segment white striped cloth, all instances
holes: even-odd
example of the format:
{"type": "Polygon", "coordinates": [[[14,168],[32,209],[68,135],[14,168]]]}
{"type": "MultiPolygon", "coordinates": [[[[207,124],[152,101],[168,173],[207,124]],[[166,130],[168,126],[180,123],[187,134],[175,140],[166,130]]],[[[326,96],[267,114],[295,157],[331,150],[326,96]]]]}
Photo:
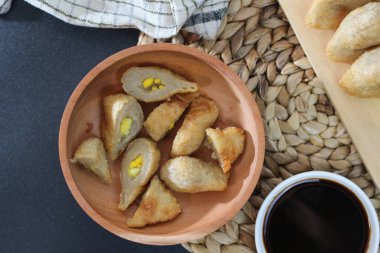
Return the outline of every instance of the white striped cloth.
{"type": "Polygon", "coordinates": [[[10,8],[11,4],[11,0],[0,0],[0,14],[2,14],[8,12],[8,11],[10,8]]]}
{"type": "MultiPolygon", "coordinates": [[[[217,32],[223,18],[227,11],[228,4],[229,0],[24,0],[27,2],[43,10],[68,23],[82,26],[108,28],[123,28],[134,27],[155,38],[167,38],[175,35],[182,29],[199,34],[205,38],[210,39],[215,38],[217,32]]],[[[0,14],[8,11],[10,6],[11,0],[0,0],[0,14]]]]}

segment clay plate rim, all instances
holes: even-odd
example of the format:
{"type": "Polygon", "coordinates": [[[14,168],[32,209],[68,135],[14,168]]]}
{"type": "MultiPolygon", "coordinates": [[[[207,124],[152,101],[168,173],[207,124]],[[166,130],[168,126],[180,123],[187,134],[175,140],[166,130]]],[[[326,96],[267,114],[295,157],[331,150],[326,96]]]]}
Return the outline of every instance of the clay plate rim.
{"type": "Polygon", "coordinates": [[[152,44],[148,45],[136,46],[118,52],[107,58],[94,67],[80,82],[73,92],[68,101],[62,117],[59,133],[59,155],[62,171],[66,182],[73,196],[80,206],[94,221],[107,230],[116,235],[125,239],[145,244],[158,245],[166,245],[183,243],[194,240],[213,232],[224,225],[223,218],[218,222],[214,222],[213,226],[203,227],[201,231],[195,231],[173,235],[143,235],[133,231],[127,231],[113,224],[99,214],[87,202],[79,190],[72,175],[66,150],[67,144],[67,132],[72,112],[79,98],[85,89],[98,74],[115,62],[132,55],[149,51],[167,51],[177,53],[187,54],[196,58],[209,64],[218,70],[227,78],[231,80],[242,94],[249,106],[251,114],[254,119],[260,120],[257,124],[256,132],[257,130],[258,141],[255,145],[255,153],[253,162],[249,168],[255,170],[251,183],[242,197],[236,205],[232,206],[227,214],[230,220],[236,214],[250,197],[259,179],[263,164],[264,159],[265,147],[264,130],[259,110],[252,96],[241,79],[226,65],[216,58],[196,49],[181,45],[169,44],[152,44]]]}

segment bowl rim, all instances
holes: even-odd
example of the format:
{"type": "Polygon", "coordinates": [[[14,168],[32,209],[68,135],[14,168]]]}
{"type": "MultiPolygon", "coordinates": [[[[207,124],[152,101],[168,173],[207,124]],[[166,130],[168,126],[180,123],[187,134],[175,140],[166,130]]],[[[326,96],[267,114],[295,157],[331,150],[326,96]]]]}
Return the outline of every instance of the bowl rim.
{"type": "MultiPolygon", "coordinates": [[[[125,49],[114,54],[102,61],[86,74],[84,78],[79,83],[72,93],[65,107],[61,121],[58,140],[59,156],[62,172],[68,187],[74,198],[82,209],[87,214],[98,224],[110,232],[122,238],[143,244],[158,245],[169,245],[182,243],[197,239],[213,232],[225,224],[225,219],[221,219],[217,222],[213,222],[210,226],[204,226],[202,231],[185,232],[177,235],[169,235],[163,234],[157,235],[149,235],[143,234],[133,231],[127,231],[121,228],[109,221],[96,211],[85,199],[76,184],[70,168],[66,150],[67,144],[67,132],[71,116],[77,102],[83,92],[96,76],[115,62],[133,55],[150,51],[162,51],[180,53],[195,57],[202,61],[206,62],[219,71],[227,78],[234,83],[242,94],[250,109],[251,116],[256,119],[262,119],[258,107],[243,81],[226,65],[217,58],[197,49],[182,45],[174,44],[166,44],[160,43],[158,44],[140,45],[125,49]]],[[[254,158],[249,169],[255,169],[256,171],[242,198],[239,199],[236,205],[231,206],[229,219],[233,218],[248,200],[252,193],[259,179],[263,165],[265,150],[265,139],[263,121],[257,121],[256,128],[258,141],[255,145],[255,151],[254,158]]]]}

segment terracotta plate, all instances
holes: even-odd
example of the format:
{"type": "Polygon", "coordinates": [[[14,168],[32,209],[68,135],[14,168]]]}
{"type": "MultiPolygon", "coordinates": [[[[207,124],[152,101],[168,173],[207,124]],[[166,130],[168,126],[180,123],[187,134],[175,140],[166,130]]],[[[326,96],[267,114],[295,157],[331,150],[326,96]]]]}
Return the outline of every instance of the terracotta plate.
{"type": "MultiPolygon", "coordinates": [[[[262,168],[265,146],[263,126],[260,114],[251,94],[246,88],[244,83],[225,65],[221,61],[198,50],[179,45],[165,44],[153,44],[151,45],[134,47],[122,51],[106,59],[89,72],[79,84],[68,101],[61,123],[59,138],[59,149],[61,165],[65,179],[73,195],[79,204],[90,217],[106,229],[115,234],[126,239],[142,243],[160,245],[181,243],[204,236],[216,230],[231,219],[240,209],[248,199],[257,183],[262,168]],[[123,213],[116,208],[119,200],[120,186],[119,175],[121,157],[111,164],[113,183],[109,185],[104,184],[88,171],[77,165],[70,164],[69,159],[73,154],[77,146],[85,139],[91,136],[100,136],[99,125],[103,118],[102,105],[102,100],[106,95],[122,92],[120,79],[123,73],[131,66],[149,66],[152,65],[165,67],[200,85],[201,91],[216,101],[220,110],[220,115],[215,126],[238,126],[246,130],[246,140],[244,153],[240,157],[233,165],[227,189],[222,192],[212,192],[193,194],[175,194],[182,207],[182,213],[172,221],[151,226],[140,229],[131,229],[126,226],[126,221],[136,208],[136,204],[123,213]]],[[[159,145],[163,157],[162,162],[167,160],[172,141],[181,122],[178,122],[173,130],[159,145]]],[[[195,155],[204,159],[209,159],[211,153],[202,147],[195,155]]],[[[145,118],[157,103],[153,104],[142,104],[145,118]]],[[[142,131],[141,136],[146,136],[146,132],[142,131]]]]}

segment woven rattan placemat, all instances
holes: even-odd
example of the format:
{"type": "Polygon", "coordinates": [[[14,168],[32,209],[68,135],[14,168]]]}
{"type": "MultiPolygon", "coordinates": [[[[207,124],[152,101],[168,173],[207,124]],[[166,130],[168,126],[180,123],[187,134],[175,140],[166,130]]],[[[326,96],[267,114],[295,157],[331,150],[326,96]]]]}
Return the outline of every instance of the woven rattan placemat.
{"type": "Polygon", "coordinates": [[[144,34],[140,34],[138,45],[160,42],[183,44],[197,48],[219,58],[238,74],[252,93],[259,107],[265,125],[266,141],[266,152],[264,165],[260,180],[251,198],[234,218],[217,231],[201,239],[182,244],[187,250],[197,253],[241,253],[256,252],[254,241],[254,226],[257,213],[263,200],[275,186],[285,179],[298,173],[313,170],[329,171],[345,176],[357,184],[371,199],[379,214],[380,208],[380,190],[375,187],[355,148],[345,128],[341,122],[324,90],[323,86],[316,76],[282,10],[276,0],[232,0],[229,5],[228,15],[223,23],[216,41],[204,40],[193,34],[182,33],[170,39],[158,41],[144,34]]]}

